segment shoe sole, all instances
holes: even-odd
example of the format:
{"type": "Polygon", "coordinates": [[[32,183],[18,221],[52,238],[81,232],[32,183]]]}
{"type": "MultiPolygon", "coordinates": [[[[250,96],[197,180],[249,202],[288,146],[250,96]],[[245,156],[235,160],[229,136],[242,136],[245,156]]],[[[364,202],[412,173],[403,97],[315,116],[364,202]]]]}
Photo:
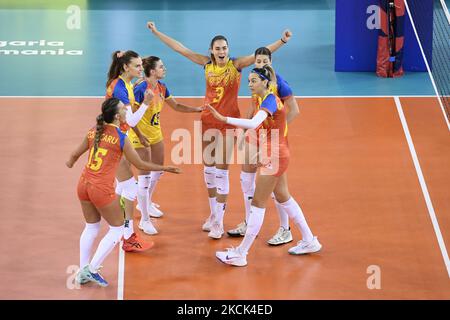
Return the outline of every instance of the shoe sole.
{"type": "Polygon", "coordinates": [[[144,229],[139,226],[138,225],[139,230],[140,230],[146,234],[149,235],[154,235],[158,234],[158,230],[156,233],[149,233],[144,230],[144,229]]]}
{"type": "Polygon", "coordinates": [[[226,265],[228,265],[238,267],[242,267],[247,266],[247,262],[246,264],[236,264],[228,263],[224,261],[223,261],[218,257],[216,255],[217,260],[218,260],[222,263],[226,265]]]}
{"type": "Polygon", "coordinates": [[[316,253],[320,251],[322,247],[321,245],[318,250],[314,251],[306,252],[302,253],[298,253],[290,252],[288,251],[289,254],[294,255],[304,255],[312,253],[316,253]]]}
{"type": "Polygon", "coordinates": [[[268,245],[273,246],[278,246],[283,245],[289,243],[293,241],[293,239],[290,239],[290,240],[278,243],[273,243],[267,242],[268,245]]]}
{"type": "Polygon", "coordinates": [[[228,236],[233,237],[243,237],[246,235],[244,234],[245,235],[238,233],[230,233],[230,231],[227,231],[228,236]]]}
{"type": "Polygon", "coordinates": [[[215,237],[208,235],[209,238],[216,240],[218,240],[222,238],[223,234],[219,237],[215,237]]]}
{"type": "Polygon", "coordinates": [[[152,248],[153,247],[148,247],[150,248],[142,249],[135,249],[127,250],[122,248],[123,251],[126,252],[135,253],[144,252],[152,248]]]}
{"type": "Polygon", "coordinates": [[[89,278],[90,281],[97,284],[98,285],[102,287],[107,287],[109,284],[108,283],[104,284],[106,283],[101,283],[96,280],[93,278],[89,278]]]}
{"type": "Polygon", "coordinates": [[[143,252],[148,250],[154,247],[154,242],[153,244],[148,247],[149,248],[137,249],[134,248],[130,249],[126,249],[122,247],[122,250],[125,252],[134,252],[138,253],[139,252],[143,252]]]}
{"type": "Polygon", "coordinates": [[[156,214],[151,211],[153,210],[148,210],[147,208],[147,211],[150,217],[157,218],[159,218],[163,216],[165,214],[162,212],[157,213],[159,212],[156,213],[156,214]]]}

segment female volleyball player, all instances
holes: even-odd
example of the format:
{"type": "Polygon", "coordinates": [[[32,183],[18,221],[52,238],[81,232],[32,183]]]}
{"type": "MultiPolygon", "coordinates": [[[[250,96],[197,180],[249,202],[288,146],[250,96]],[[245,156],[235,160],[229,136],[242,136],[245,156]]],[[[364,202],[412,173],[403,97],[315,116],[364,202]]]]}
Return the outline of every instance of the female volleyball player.
{"type": "MultiPolygon", "coordinates": [[[[134,94],[137,104],[143,103],[145,91],[149,90],[153,93],[153,97],[146,112],[137,126],[139,130],[148,140],[150,144],[150,150],[144,145],[140,141],[137,135],[132,130],[129,135],[130,140],[137,152],[143,160],[147,161],[151,159],[153,163],[163,165],[164,161],[164,148],[163,137],[160,122],[160,113],[164,104],[167,103],[170,107],[176,111],[188,113],[193,112],[201,112],[204,107],[191,107],[177,102],[171,95],[166,85],[161,80],[166,76],[166,69],[162,61],[159,57],[151,56],[143,59],[143,67],[145,77],[137,81],[134,88],[134,94]]],[[[138,180],[138,201],[141,212],[141,220],[147,215],[154,217],[160,217],[164,214],[152,203],[152,195],[163,171],[152,171],[151,173],[146,171],[139,171],[138,180]]]]}
{"type": "MultiPolygon", "coordinates": [[[[205,105],[210,104],[226,116],[239,117],[240,113],[238,107],[238,94],[242,69],[254,63],[255,59],[254,55],[235,58],[230,58],[227,38],[220,35],[214,37],[209,45],[210,56],[197,53],[187,48],[181,43],[157,30],[154,22],[148,22],[147,26],[158,38],[172,49],[195,63],[204,67],[206,83],[205,105]]],[[[217,121],[208,109],[204,110],[201,117],[203,138],[212,133],[211,140],[219,141],[215,150],[215,159],[203,159],[204,165],[204,178],[208,192],[211,214],[201,228],[205,231],[209,231],[208,236],[214,239],[220,239],[223,234],[223,218],[225,210],[227,196],[229,192],[228,165],[231,154],[225,150],[232,150],[234,143],[234,132],[227,137],[226,129],[234,129],[232,126],[217,121]]],[[[284,44],[288,42],[292,34],[287,30],[282,33],[281,39],[268,46],[272,53],[284,44]]],[[[203,151],[209,146],[209,142],[203,140],[203,151]]]]}
{"type": "Polygon", "coordinates": [[[270,83],[276,79],[273,69],[269,65],[262,68],[254,68],[249,75],[249,87],[253,95],[257,97],[254,117],[250,119],[243,119],[223,116],[211,106],[207,106],[215,118],[224,123],[246,129],[255,129],[260,128],[266,130],[263,139],[262,130],[258,132],[256,144],[259,152],[263,157],[259,159],[259,165],[264,167],[265,172],[261,171],[256,180],[256,186],[244,239],[238,247],[216,252],[217,258],[228,265],[243,266],[247,265],[246,256],[262,225],[265,212],[266,202],[273,191],[276,199],[300,229],[303,239],[287,251],[291,254],[303,254],[316,252],[321,249],[321,244],[313,235],[299,206],[288,192],[286,172],[289,161],[289,151],[287,140],[286,110],[280,99],[270,91],[270,83]],[[278,139],[272,137],[272,135],[278,136],[278,139]]]}
{"type": "MultiPolygon", "coordinates": [[[[236,229],[229,230],[227,233],[231,236],[244,236],[250,211],[251,203],[255,186],[256,168],[248,164],[244,164],[240,175],[241,187],[243,192],[245,207],[245,216],[246,220],[238,225],[236,229]]],[[[276,82],[272,82],[270,86],[270,91],[280,98],[286,108],[287,106],[286,119],[288,126],[294,118],[299,114],[299,108],[295,98],[289,85],[280,75],[276,73],[276,82]]],[[[278,214],[280,223],[279,229],[273,237],[267,241],[268,244],[276,246],[291,242],[293,240],[289,225],[289,219],[288,215],[280,204],[276,200],[273,194],[272,194],[278,214]]],[[[261,68],[266,65],[272,66],[272,58],[270,50],[265,47],[260,47],[255,52],[255,68],[261,68]]],[[[254,107],[248,109],[247,118],[251,118],[254,113],[254,107]]]]}
{"type": "Polygon", "coordinates": [[[135,166],[142,170],[154,170],[181,173],[177,167],[165,167],[141,160],[139,156],[133,148],[126,135],[119,128],[120,123],[125,121],[126,109],[118,98],[110,98],[102,103],[102,112],[97,118],[97,124],[87,134],[80,145],[74,150],[66,164],[70,169],[83,153],[89,150],[89,158],[80,178],[77,191],[86,223],[85,228],[80,237],[80,270],[76,278],[79,283],[85,283],[89,281],[95,282],[101,286],[108,286],[107,282],[98,272],[100,265],[118,242],[123,234],[123,216],[115,194],[114,185],[114,179],[122,154],[135,166]],[[102,216],[110,226],[108,233],[102,239],[91,261],[90,259],[91,250],[100,228],[100,220],[102,216]]]}
{"type": "MultiPolygon", "coordinates": [[[[125,52],[121,51],[114,52],[112,56],[112,62],[110,66],[108,76],[106,98],[116,97],[125,105],[127,110],[126,121],[122,126],[122,130],[127,131],[132,126],[132,131],[136,133],[142,145],[149,146],[147,139],[139,130],[137,125],[148,108],[148,104],[143,104],[136,110],[136,104],[133,90],[132,79],[141,77],[143,69],[142,60],[136,52],[130,50],[125,52]]],[[[134,230],[133,221],[134,200],[136,200],[138,190],[137,183],[133,175],[129,162],[123,158],[119,165],[117,172],[117,180],[116,193],[120,195],[124,201],[125,218],[124,229],[124,244],[123,249],[125,250],[129,247],[136,247],[132,244],[136,241],[134,230]]],[[[147,215],[142,215],[139,228],[148,234],[152,235],[158,233],[147,215]]],[[[153,97],[149,96],[149,103],[153,97]]],[[[153,93],[149,92],[150,96],[153,93]]]]}

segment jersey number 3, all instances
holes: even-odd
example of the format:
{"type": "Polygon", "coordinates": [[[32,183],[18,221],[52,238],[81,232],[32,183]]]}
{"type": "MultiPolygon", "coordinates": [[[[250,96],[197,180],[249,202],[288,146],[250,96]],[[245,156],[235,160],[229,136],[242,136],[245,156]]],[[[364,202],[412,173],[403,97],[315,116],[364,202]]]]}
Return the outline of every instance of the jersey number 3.
{"type": "Polygon", "coordinates": [[[222,87],[216,87],[215,90],[217,95],[215,99],[214,97],[213,103],[218,103],[222,99],[224,92],[224,88],[222,87]]]}
{"type": "Polygon", "coordinates": [[[87,163],[88,168],[94,171],[98,171],[101,167],[103,161],[102,157],[103,157],[107,154],[108,150],[103,148],[98,148],[96,153],[93,157],[94,149],[93,147],[90,152],[88,164],[87,163]]]}

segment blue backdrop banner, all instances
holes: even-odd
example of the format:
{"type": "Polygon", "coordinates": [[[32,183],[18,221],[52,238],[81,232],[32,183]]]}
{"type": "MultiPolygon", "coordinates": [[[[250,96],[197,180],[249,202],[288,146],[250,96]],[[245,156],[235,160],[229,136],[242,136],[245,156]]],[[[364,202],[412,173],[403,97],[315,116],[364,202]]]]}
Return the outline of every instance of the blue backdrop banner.
{"type": "MultiPolygon", "coordinates": [[[[379,23],[379,0],[336,0],[335,54],[335,71],[376,71],[377,48],[379,23]]],[[[419,35],[420,40],[431,68],[433,20],[433,0],[408,0],[419,35]],[[420,6],[420,10],[416,9],[420,6]]],[[[404,29],[404,54],[403,67],[405,71],[426,71],[426,67],[407,12],[405,12],[406,19],[404,29]]]]}

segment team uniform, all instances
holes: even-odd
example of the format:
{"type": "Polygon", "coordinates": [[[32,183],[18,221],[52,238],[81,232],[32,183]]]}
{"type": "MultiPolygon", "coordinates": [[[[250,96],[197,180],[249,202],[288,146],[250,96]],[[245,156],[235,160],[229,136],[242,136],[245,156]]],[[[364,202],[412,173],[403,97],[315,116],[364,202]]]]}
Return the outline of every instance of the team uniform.
{"type": "MultiPolygon", "coordinates": [[[[292,90],[289,85],[280,75],[276,74],[276,83],[271,82],[269,86],[269,92],[274,94],[276,96],[281,99],[282,102],[292,96],[292,90]]],[[[255,95],[251,96],[256,105],[257,104],[259,99],[259,103],[261,102],[259,98],[255,95]]],[[[287,126],[286,129],[287,130],[287,126]]],[[[287,131],[286,132],[287,135],[287,131]]]]}
{"type": "MultiPolygon", "coordinates": [[[[241,171],[240,179],[244,197],[244,201],[246,209],[246,220],[248,220],[248,216],[250,211],[251,201],[253,197],[255,186],[255,182],[256,174],[252,173],[241,171]]],[[[283,101],[284,101],[293,95],[292,90],[289,85],[280,75],[276,74],[276,82],[271,82],[269,86],[269,93],[272,93],[283,101]]],[[[244,236],[246,228],[246,223],[244,222],[239,224],[236,228],[228,231],[229,236],[244,236]]],[[[277,160],[279,165],[287,166],[288,164],[289,157],[284,157],[277,160]]],[[[260,105],[262,101],[257,95],[253,95],[252,98],[255,106],[260,105]]],[[[283,134],[283,145],[287,145],[287,123],[286,128],[283,134]]],[[[246,141],[252,141],[252,143],[257,144],[256,137],[251,137],[247,134],[246,141]]],[[[270,121],[270,115],[267,121],[266,122],[270,121]]],[[[271,198],[275,198],[273,194],[271,198]]]]}
{"type": "MultiPolygon", "coordinates": [[[[135,110],[133,109],[136,105],[136,102],[133,89],[133,85],[125,80],[122,76],[120,76],[113,80],[108,87],[105,96],[105,100],[109,98],[114,97],[118,99],[125,105],[130,105],[134,113],[135,110]]],[[[125,123],[121,123],[120,127],[123,132],[127,132],[131,127],[125,123]]]]}
{"type": "Polygon", "coordinates": [[[272,83],[271,84],[269,88],[270,92],[274,93],[277,96],[283,101],[284,101],[291,96],[293,95],[292,90],[287,82],[278,74],[276,74],[276,84],[272,83]]]}
{"type": "MultiPolygon", "coordinates": [[[[204,65],[205,72],[206,84],[205,105],[209,104],[213,107],[220,113],[225,116],[238,118],[240,117],[240,113],[237,100],[241,77],[241,71],[234,66],[233,62],[236,58],[230,58],[225,66],[221,67],[210,61],[204,65]]],[[[210,128],[214,128],[219,130],[224,134],[226,129],[234,129],[235,127],[216,120],[209,110],[205,109],[202,113],[201,117],[203,133],[210,128]]]]}
{"type": "MultiPolygon", "coordinates": [[[[267,152],[267,159],[260,160],[264,165],[263,169],[267,168],[270,170],[266,174],[278,177],[282,176],[287,170],[290,155],[287,138],[287,131],[286,110],[280,98],[272,92],[273,88],[262,98],[253,96],[255,108],[254,115],[260,110],[267,112],[268,116],[260,125],[257,129],[257,137],[251,135],[247,135],[247,142],[257,145],[260,153],[263,147],[267,152]],[[276,144],[272,145],[272,140],[271,133],[277,130],[279,134],[279,138],[276,144]],[[266,129],[266,139],[261,139],[261,130],[266,129]],[[278,166],[273,164],[278,161],[278,166]],[[274,170],[269,166],[275,166],[274,170]]],[[[246,219],[247,222],[240,225],[231,233],[243,235],[244,238],[238,247],[234,247],[230,248],[225,251],[217,251],[216,256],[219,260],[226,264],[237,266],[247,266],[247,261],[246,257],[248,252],[259,232],[263,223],[266,208],[262,208],[251,205],[249,210],[251,213],[246,219]]],[[[317,252],[321,250],[322,246],[315,235],[313,235],[308,225],[300,207],[292,196],[286,202],[280,203],[276,202],[277,206],[280,206],[287,216],[292,219],[302,235],[302,239],[293,247],[288,250],[288,254],[300,255],[317,252]]],[[[292,239],[284,242],[285,243],[292,241],[292,239]]],[[[286,230],[290,235],[290,229],[286,230]]],[[[282,226],[279,230],[283,230],[282,226]]]]}
{"type": "MultiPolygon", "coordinates": [[[[205,105],[210,105],[215,108],[218,112],[225,116],[239,118],[240,114],[238,106],[238,93],[240,85],[241,75],[241,70],[237,69],[233,63],[236,59],[231,57],[223,67],[219,66],[210,61],[205,64],[204,68],[206,83],[205,105]]],[[[210,215],[203,225],[201,230],[209,231],[208,236],[215,239],[221,238],[223,233],[223,217],[225,209],[225,204],[216,201],[216,197],[210,197],[209,202],[211,211],[210,215]]],[[[207,188],[216,188],[217,195],[226,195],[229,191],[229,185],[228,170],[205,166],[204,169],[204,177],[207,188]]],[[[234,126],[218,121],[211,113],[208,109],[202,111],[201,119],[202,123],[202,134],[211,129],[215,129],[220,131],[222,135],[225,135],[227,129],[235,129],[234,126]]]]}
{"type": "MultiPolygon", "coordinates": [[[[152,145],[157,143],[163,140],[163,136],[160,124],[160,113],[164,104],[167,99],[171,98],[171,95],[166,85],[158,80],[156,87],[152,91],[154,95],[152,101],[137,126],[143,135],[148,138],[148,139],[152,145]]],[[[137,82],[134,88],[134,94],[136,105],[138,106],[143,102],[145,91],[152,86],[145,80],[137,82]]],[[[129,135],[130,140],[134,148],[142,148],[144,147],[135,133],[132,130],[129,135]]]]}
{"type": "Polygon", "coordinates": [[[96,128],[94,127],[88,131],[87,137],[89,145],[89,159],[81,175],[78,185],[77,191],[79,199],[83,201],[91,201],[98,209],[109,204],[116,199],[114,184],[115,176],[123,151],[123,147],[125,142],[126,136],[118,127],[112,124],[105,124],[104,131],[99,142],[96,154],[93,154],[96,128]]]}
{"type": "MultiPolygon", "coordinates": [[[[281,100],[282,103],[284,101],[293,95],[292,90],[289,85],[280,75],[276,74],[276,83],[271,82],[269,86],[269,93],[272,93],[281,100]]],[[[254,102],[255,105],[261,104],[262,100],[257,95],[253,95],[252,98],[254,102]]],[[[286,140],[287,138],[287,123],[286,125],[286,140]]]]}
{"type": "Polygon", "coordinates": [[[251,136],[247,136],[249,143],[257,143],[259,150],[267,150],[266,153],[268,158],[261,161],[269,167],[273,165],[276,160],[278,163],[278,168],[272,175],[279,177],[287,170],[290,155],[288,146],[287,133],[288,129],[286,119],[286,109],[280,99],[273,93],[269,92],[264,98],[254,97],[255,107],[255,115],[259,110],[263,110],[268,113],[268,117],[263,122],[257,129],[257,136],[258,140],[251,139],[251,136]],[[274,145],[272,145],[272,130],[278,130],[278,142],[274,145]],[[263,143],[259,140],[261,128],[266,130],[266,139],[263,143]]]}

